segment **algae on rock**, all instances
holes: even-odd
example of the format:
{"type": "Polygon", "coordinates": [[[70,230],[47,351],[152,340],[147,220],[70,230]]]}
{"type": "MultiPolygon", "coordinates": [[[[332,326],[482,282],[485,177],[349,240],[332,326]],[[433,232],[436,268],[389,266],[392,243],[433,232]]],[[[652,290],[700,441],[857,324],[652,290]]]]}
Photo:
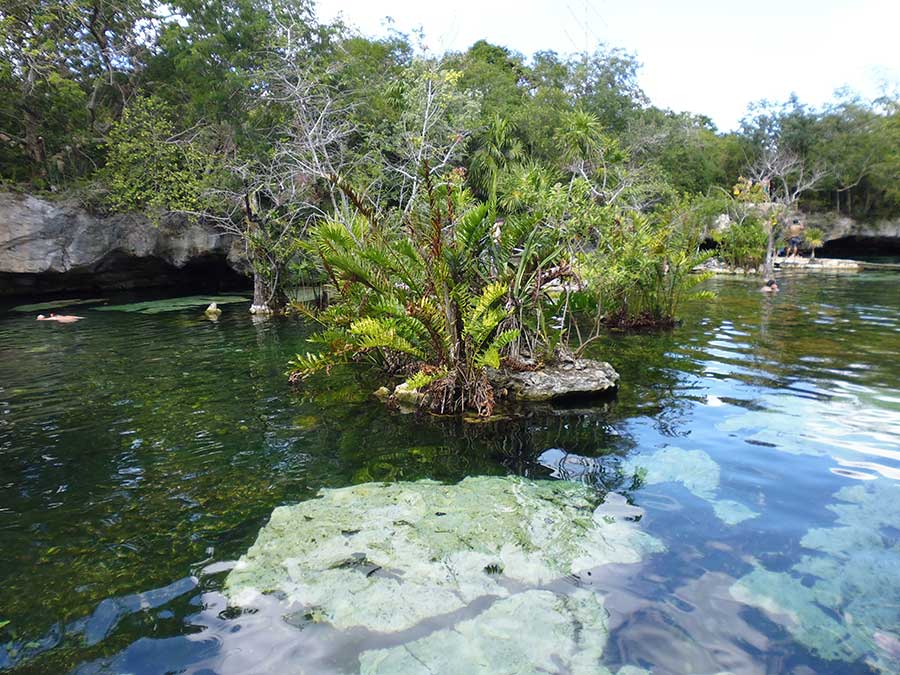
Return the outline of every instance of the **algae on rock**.
{"type": "MultiPolygon", "coordinates": [[[[387,484],[367,483],[346,488],[322,490],[319,497],[293,506],[276,508],[257,540],[228,576],[224,590],[234,605],[251,605],[259,593],[278,592],[310,609],[310,614],[340,630],[358,627],[381,632],[405,631],[427,619],[461,610],[479,598],[511,599],[526,590],[609,563],[638,563],[647,553],[663,550],[659,542],[637,528],[628,518],[617,518],[599,508],[597,494],[583,485],[557,481],[536,481],[507,477],[470,477],[453,486],[430,481],[387,484]]],[[[561,595],[547,611],[547,620],[565,624],[560,606],[570,607],[574,599],[561,595]]],[[[542,595],[516,599],[534,613],[546,605],[542,595]]],[[[499,605],[495,612],[471,621],[493,621],[512,605],[499,605]]],[[[605,623],[593,627],[605,633],[605,623]]]]}
{"type": "Polygon", "coordinates": [[[871,665],[885,672],[900,672],[900,658],[878,646],[877,634],[893,634],[900,625],[900,543],[892,533],[900,522],[900,485],[883,479],[840,489],[835,496],[842,502],[827,507],[838,515],[835,527],[811,529],[801,540],[801,545],[817,553],[802,558],[789,572],[772,572],[759,567],[736,582],[730,591],[737,600],[759,608],[783,623],[795,638],[823,658],[853,661],[868,658],[871,665]]]}

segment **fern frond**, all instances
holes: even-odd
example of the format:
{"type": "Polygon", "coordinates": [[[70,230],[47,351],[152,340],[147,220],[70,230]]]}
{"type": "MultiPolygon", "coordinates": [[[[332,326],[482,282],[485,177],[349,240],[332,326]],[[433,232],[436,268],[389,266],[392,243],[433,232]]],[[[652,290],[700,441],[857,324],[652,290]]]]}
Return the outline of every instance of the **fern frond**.
{"type": "Polygon", "coordinates": [[[499,368],[502,349],[514,341],[519,338],[520,332],[518,329],[510,329],[497,334],[486,349],[476,357],[475,361],[477,366],[486,367],[499,368]]]}
{"type": "Polygon", "coordinates": [[[397,333],[395,321],[385,318],[364,317],[352,323],[349,332],[354,338],[354,344],[363,349],[379,348],[392,350],[408,354],[415,357],[424,359],[424,354],[406,339],[397,333]]]}
{"type": "Polygon", "coordinates": [[[414,375],[407,379],[404,383],[411,389],[420,390],[433,382],[446,377],[447,373],[446,369],[442,368],[432,372],[428,372],[425,370],[420,370],[414,375]]]}
{"type": "Polygon", "coordinates": [[[304,379],[317,372],[331,368],[333,366],[346,362],[346,352],[324,352],[314,353],[308,352],[304,355],[298,354],[288,362],[289,368],[288,375],[293,382],[299,379],[304,379]]]}

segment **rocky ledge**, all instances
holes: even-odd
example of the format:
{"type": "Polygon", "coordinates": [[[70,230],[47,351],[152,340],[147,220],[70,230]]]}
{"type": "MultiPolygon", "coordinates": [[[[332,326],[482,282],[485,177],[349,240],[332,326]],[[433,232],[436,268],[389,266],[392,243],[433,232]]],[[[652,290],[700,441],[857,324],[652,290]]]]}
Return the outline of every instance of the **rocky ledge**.
{"type": "MultiPolygon", "coordinates": [[[[861,272],[865,265],[858,261],[843,259],[796,257],[785,257],[781,256],[774,259],[774,266],[782,271],[828,272],[861,272]]],[[[764,267],[750,268],[730,267],[715,259],[699,267],[694,271],[703,272],[710,272],[723,275],[761,275],[764,267]]]]}
{"type": "Polygon", "coordinates": [[[244,284],[245,260],[240,242],[212,227],[175,218],[167,219],[158,224],[139,214],[103,216],[91,213],[74,200],[51,201],[24,194],[0,193],[0,294],[42,293],[66,290],[132,288],[188,283],[195,285],[211,281],[223,281],[244,284]]]}
{"type": "Polygon", "coordinates": [[[859,262],[854,260],[821,258],[821,259],[798,257],[779,257],[775,259],[775,266],[783,270],[793,270],[831,272],[856,272],[861,271],[863,267],[859,262]]]}
{"type": "Polygon", "coordinates": [[[569,361],[561,362],[531,371],[497,370],[489,369],[488,376],[496,390],[505,392],[508,399],[522,401],[547,401],[559,399],[598,396],[615,390],[620,376],[609,363],[590,359],[576,359],[569,361]]]}
{"type": "MultiPolygon", "coordinates": [[[[533,370],[486,369],[497,398],[515,402],[544,403],[562,400],[590,399],[615,391],[618,385],[619,375],[609,363],[590,359],[571,359],[533,370]]],[[[425,394],[416,389],[412,389],[404,382],[396,386],[392,391],[386,387],[381,387],[373,394],[381,400],[393,399],[404,412],[411,412],[423,403],[425,394]]]]}

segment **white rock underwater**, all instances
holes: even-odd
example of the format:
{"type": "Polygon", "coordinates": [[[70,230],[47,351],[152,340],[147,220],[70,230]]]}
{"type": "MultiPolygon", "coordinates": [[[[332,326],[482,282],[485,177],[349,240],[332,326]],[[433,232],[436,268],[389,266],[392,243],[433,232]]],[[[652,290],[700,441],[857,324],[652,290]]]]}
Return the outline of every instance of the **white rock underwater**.
{"type": "Polygon", "coordinates": [[[276,508],[257,540],[227,577],[225,591],[232,604],[249,608],[261,593],[281,593],[289,602],[303,605],[311,618],[340,630],[362,629],[385,634],[412,633],[392,639],[395,646],[361,653],[361,672],[414,672],[426,663],[439,673],[449,652],[456,672],[538,672],[551,661],[572,672],[606,672],[599,664],[608,633],[602,596],[575,583],[547,586],[564,578],[578,578],[607,563],[639,563],[646,555],[664,550],[662,544],[637,528],[631,512],[612,498],[610,508],[598,503],[597,493],[584,485],[560,481],[535,481],[512,477],[470,477],[453,486],[430,481],[385,484],[368,483],[340,489],[323,489],[317,498],[296,505],[276,508]]]}
{"type": "Polygon", "coordinates": [[[896,534],[900,521],[900,484],[883,479],[840,489],[835,496],[840,502],[827,507],[838,515],[833,527],[812,529],[801,539],[801,545],[811,552],[786,572],[775,572],[759,567],[737,581],[730,590],[733,598],[764,611],[775,621],[782,624],[796,639],[822,658],[852,661],[864,660],[872,667],[886,673],[900,672],[900,650],[894,649],[900,628],[900,542],[896,534]]]}
{"type": "Polygon", "coordinates": [[[643,483],[654,484],[674,482],[680,483],[693,494],[711,503],[715,516],[728,525],[735,525],[760,515],[743,504],[732,500],[717,499],[720,481],[720,466],[703,450],[686,450],[676,447],[667,447],[649,455],[639,455],[628,458],[622,465],[626,476],[644,470],[643,483]]]}

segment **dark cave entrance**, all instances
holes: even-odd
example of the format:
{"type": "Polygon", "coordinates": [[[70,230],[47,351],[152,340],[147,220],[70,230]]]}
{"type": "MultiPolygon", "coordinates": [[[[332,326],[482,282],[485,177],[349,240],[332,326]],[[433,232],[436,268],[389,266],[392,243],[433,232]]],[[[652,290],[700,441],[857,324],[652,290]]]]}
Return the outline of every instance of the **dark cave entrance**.
{"type": "Polygon", "coordinates": [[[54,272],[27,274],[0,273],[0,295],[39,295],[57,293],[164,288],[183,289],[193,292],[219,292],[252,288],[252,279],[232,269],[224,255],[209,254],[195,258],[182,267],[177,267],[162,259],[153,257],[137,258],[114,251],[89,267],[67,271],[62,273],[54,272]]]}

